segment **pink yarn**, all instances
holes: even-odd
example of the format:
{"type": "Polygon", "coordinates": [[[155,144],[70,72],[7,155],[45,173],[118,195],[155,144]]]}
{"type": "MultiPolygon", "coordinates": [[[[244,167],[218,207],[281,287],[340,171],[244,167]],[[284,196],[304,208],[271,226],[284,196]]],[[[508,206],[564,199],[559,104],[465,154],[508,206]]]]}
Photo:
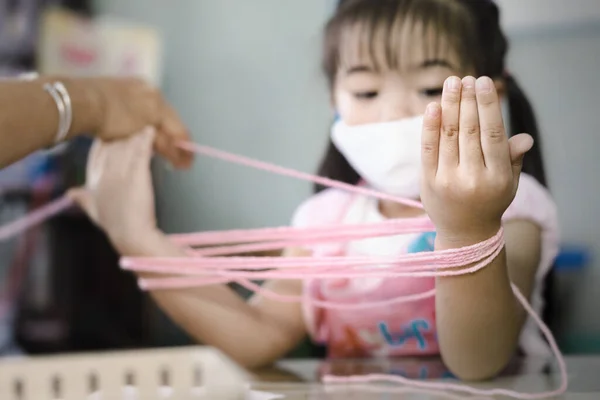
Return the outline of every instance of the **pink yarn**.
{"type": "MultiPolygon", "coordinates": [[[[341,242],[381,236],[435,231],[435,227],[429,218],[408,218],[361,225],[326,226],[314,228],[301,228],[287,227],[180,234],[169,237],[176,243],[186,246],[213,246],[200,249],[188,249],[189,257],[173,258],[122,258],[121,265],[124,270],[170,275],[165,278],[148,278],[138,280],[142,290],[161,290],[186,288],[235,282],[267,298],[283,302],[309,302],[314,306],[332,309],[364,309],[394,305],[428,298],[436,295],[434,290],[377,302],[350,304],[322,301],[301,296],[283,296],[254,284],[251,280],[276,279],[328,279],[454,276],[476,272],[490,264],[503,249],[505,244],[502,229],[494,236],[484,242],[458,249],[410,254],[392,257],[223,257],[229,254],[280,249],[329,242],[341,242]]],[[[502,395],[519,399],[538,399],[556,396],[566,392],[568,381],[565,362],[552,334],[515,285],[511,285],[514,294],[539,327],[555,355],[561,377],[561,386],[555,390],[541,393],[525,393],[502,389],[477,389],[467,385],[441,382],[427,382],[408,379],[400,376],[375,374],[349,377],[326,376],[323,382],[331,384],[354,384],[380,382],[400,383],[409,387],[451,391],[485,396],[502,395]]],[[[230,162],[385,200],[389,200],[422,209],[422,204],[413,200],[400,198],[363,187],[348,184],[292,170],[192,143],[186,142],[180,146],[189,151],[230,162]]],[[[4,240],[68,208],[73,203],[65,197],[29,214],[24,218],[0,228],[0,240],[4,240]]]]}
{"type": "Polygon", "coordinates": [[[73,205],[73,201],[67,197],[63,197],[55,201],[51,202],[46,205],[36,209],[24,217],[0,227],[0,241],[3,241],[15,236],[21,232],[26,230],[64,211],[73,205]]]}

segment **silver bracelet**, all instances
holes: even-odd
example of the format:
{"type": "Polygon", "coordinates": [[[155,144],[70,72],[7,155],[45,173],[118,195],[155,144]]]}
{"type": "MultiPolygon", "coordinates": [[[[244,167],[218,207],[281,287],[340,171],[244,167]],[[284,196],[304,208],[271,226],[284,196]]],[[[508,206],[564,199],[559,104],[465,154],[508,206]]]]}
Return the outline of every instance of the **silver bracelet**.
{"type": "Polygon", "coordinates": [[[64,135],[61,137],[57,137],[56,141],[59,142],[64,140],[70,130],[72,122],[73,116],[72,108],[72,104],[70,96],[66,88],[62,82],[55,82],[54,87],[62,97],[65,107],[65,124],[63,127],[64,131],[64,135]]]}
{"type": "Polygon", "coordinates": [[[44,89],[51,95],[55,102],[59,113],[59,119],[57,132],[55,138],[55,143],[62,142],[67,136],[72,123],[72,104],[71,99],[64,85],[60,82],[51,83],[44,84],[44,89]]]}

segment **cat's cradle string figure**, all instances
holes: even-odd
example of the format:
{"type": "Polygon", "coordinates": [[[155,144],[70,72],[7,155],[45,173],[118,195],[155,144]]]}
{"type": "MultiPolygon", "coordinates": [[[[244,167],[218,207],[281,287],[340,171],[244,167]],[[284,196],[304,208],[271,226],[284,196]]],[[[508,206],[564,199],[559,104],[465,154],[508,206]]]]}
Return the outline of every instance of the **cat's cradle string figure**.
{"type": "MultiPolygon", "coordinates": [[[[204,246],[201,251],[190,250],[190,258],[124,258],[121,263],[124,269],[151,272],[154,277],[140,279],[140,287],[146,290],[164,290],[236,282],[271,299],[286,302],[309,302],[312,306],[327,309],[355,310],[394,305],[435,297],[435,290],[381,301],[350,304],[322,301],[313,298],[282,296],[252,283],[253,279],[317,279],[330,280],[354,278],[387,278],[397,276],[426,277],[451,276],[473,273],[486,267],[505,246],[502,228],[486,241],[462,248],[439,251],[431,251],[433,225],[428,218],[419,217],[352,226],[344,225],[327,226],[316,228],[300,228],[286,227],[173,235],[171,240],[191,247],[204,246]],[[255,250],[282,248],[299,243],[318,242],[342,242],[350,240],[391,235],[399,232],[416,232],[425,234],[409,254],[387,257],[336,256],[326,257],[226,257],[227,254],[239,252],[240,248],[255,250]],[[155,277],[160,274],[171,275],[165,278],[155,277]],[[231,245],[242,241],[245,245],[231,245]],[[469,264],[468,268],[456,269],[469,264]]],[[[377,374],[347,377],[326,376],[322,381],[326,384],[346,384],[390,382],[418,388],[454,391],[467,394],[490,396],[499,395],[520,399],[534,399],[551,397],[565,392],[567,387],[567,373],[563,358],[552,334],[514,284],[514,295],[539,327],[555,355],[562,382],[556,390],[540,393],[523,393],[505,389],[477,389],[465,384],[442,382],[428,382],[409,379],[399,376],[377,374]]],[[[391,197],[365,188],[347,185],[208,148],[186,143],[181,146],[203,155],[323,184],[380,197],[391,197]]],[[[0,238],[5,239],[62,211],[72,204],[66,196],[22,219],[0,228],[0,238]]],[[[411,202],[415,207],[422,207],[419,203],[411,202]]]]}

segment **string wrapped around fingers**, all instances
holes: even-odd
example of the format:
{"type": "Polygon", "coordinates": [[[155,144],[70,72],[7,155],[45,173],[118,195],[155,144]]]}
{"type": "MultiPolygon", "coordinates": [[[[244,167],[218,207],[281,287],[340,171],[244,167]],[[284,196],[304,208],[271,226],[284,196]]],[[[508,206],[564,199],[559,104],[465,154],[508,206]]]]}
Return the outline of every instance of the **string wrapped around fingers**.
{"type": "MultiPolygon", "coordinates": [[[[264,279],[285,280],[320,280],[410,277],[425,278],[463,275],[477,272],[491,263],[504,248],[505,243],[502,228],[493,236],[482,242],[465,247],[438,251],[413,253],[396,256],[330,256],[298,257],[225,257],[240,252],[278,249],[326,242],[343,243],[359,239],[414,233],[432,232],[436,229],[428,217],[406,218],[367,224],[322,226],[314,228],[285,227],[170,235],[172,242],[189,247],[203,246],[203,249],[190,249],[188,257],[170,258],[144,258],[128,257],[121,260],[122,269],[153,274],[153,278],[140,278],[139,283],[142,290],[170,290],[235,282],[267,298],[284,302],[307,302],[316,307],[345,310],[369,309],[416,301],[435,296],[435,289],[389,299],[351,304],[329,301],[303,296],[284,296],[261,287],[251,281],[264,279]]],[[[557,390],[541,393],[524,393],[501,389],[484,390],[461,384],[424,382],[386,375],[370,375],[351,377],[325,377],[324,382],[328,384],[376,382],[386,381],[414,387],[441,389],[480,395],[503,395],[521,399],[543,398],[563,393],[567,386],[566,367],[562,356],[550,331],[535,312],[516,286],[511,286],[516,297],[544,334],[557,360],[562,382],[557,390]]],[[[422,209],[420,202],[399,198],[362,187],[349,185],[190,143],[182,143],[182,148],[211,157],[284,175],[383,199],[391,200],[422,209]]],[[[64,197],[17,222],[0,228],[0,238],[5,239],[21,232],[34,224],[61,212],[72,204],[68,198],[64,197]]]]}

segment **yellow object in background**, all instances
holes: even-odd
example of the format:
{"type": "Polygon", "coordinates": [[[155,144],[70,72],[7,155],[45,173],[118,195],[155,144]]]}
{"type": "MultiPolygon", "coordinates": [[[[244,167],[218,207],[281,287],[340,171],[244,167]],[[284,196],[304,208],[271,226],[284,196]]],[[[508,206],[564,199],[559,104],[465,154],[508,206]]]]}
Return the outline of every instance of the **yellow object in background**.
{"type": "Polygon", "coordinates": [[[129,21],[104,16],[91,19],[57,8],[50,8],[42,15],[38,51],[38,70],[40,74],[55,74],[81,76],[99,75],[110,76],[137,76],[146,80],[156,86],[160,86],[162,70],[162,37],[156,29],[129,21]]]}

